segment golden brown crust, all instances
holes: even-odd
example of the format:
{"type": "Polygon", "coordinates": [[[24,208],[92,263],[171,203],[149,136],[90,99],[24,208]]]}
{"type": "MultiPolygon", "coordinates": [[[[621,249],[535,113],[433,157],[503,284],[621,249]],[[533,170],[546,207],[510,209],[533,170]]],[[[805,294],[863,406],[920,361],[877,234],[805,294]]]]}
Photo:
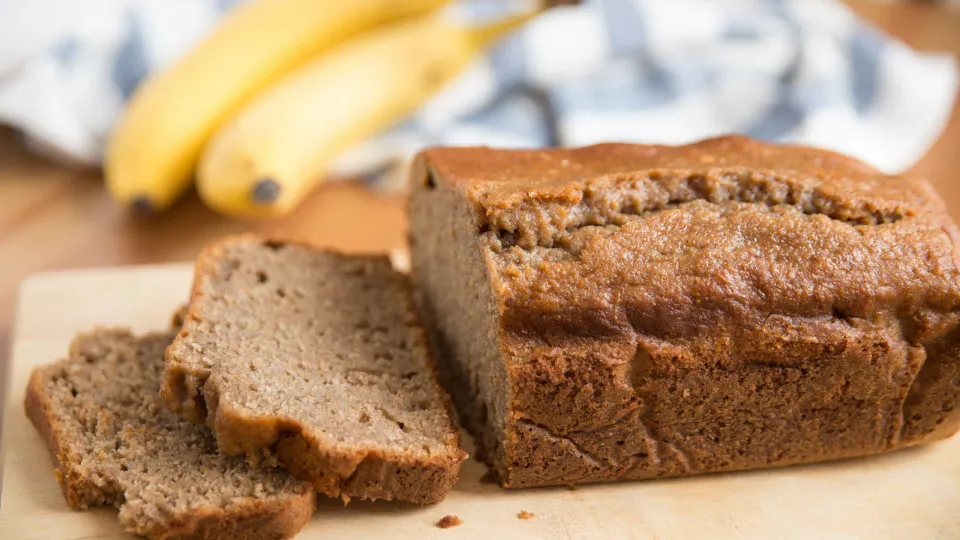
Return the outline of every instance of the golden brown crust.
{"type": "Polygon", "coordinates": [[[489,197],[483,205],[497,204],[515,196],[526,198],[566,190],[569,185],[592,180],[609,175],[625,175],[643,171],[708,171],[712,169],[793,172],[827,180],[841,191],[859,194],[869,194],[895,203],[917,199],[917,187],[910,185],[890,186],[890,192],[878,194],[871,188],[859,184],[863,181],[882,181],[885,176],[868,165],[848,156],[812,147],[769,144],[741,136],[723,136],[683,146],[649,145],[622,143],[604,143],[585,147],[526,150],[503,150],[485,147],[439,147],[425,149],[418,157],[431,165],[447,183],[462,189],[473,189],[489,197]]]}
{"type": "MultiPolygon", "coordinates": [[[[420,457],[405,453],[374,449],[358,451],[340,447],[312,436],[297,421],[279,417],[259,417],[236,410],[221,399],[221,392],[208,370],[192,370],[177,354],[177,346],[167,348],[165,370],[161,393],[169,408],[194,423],[207,423],[215,431],[221,451],[230,454],[246,453],[254,460],[276,460],[297,477],[312,482],[319,492],[332,497],[374,499],[396,499],[419,504],[432,504],[442,500],[458,478],[460,463],[468,456],[460,447],[459,432],[454,422],[449,397],[443,393],[444,405],[449,417],[449,431],[446,454],[420,457]]],[[[201,297],[205,281],[217,275],[217,262],[226,246],[241,242],[280,242],[251,234],[243,234],[224,238],[205,247],[197,258],[190,303],[184,320],[198,320],[196,299],[201,297]]],[[[436,363],[431,358],[431,375],[437,387],[436,363]]],[[[427,350],[425,333],[421,330],[419,339],[427,350]]],[[[284,241],[280,243],[312,247],[305,243],[284,241]]],[[[386,256],[365,256],[386,261],[386,256]]],[[[189,336],[183,331],[177,339],[185,339],[189,336]]]]}
{"type": "MultiPolygon", "coordinates": [[[[811,148],[770,145],[740,137],[724,137],[682,147],[611,144],[575,149],[508,151],[479,148],[441,148],[424,151],[415,162],[414,195],[420,211],[439,201],[437,193],[466,202],[479,246],[487,290],[497,304],[497,342],[508,375],[506,429],[496,434],[498,449],[486,449],[503,485],[514,487],[656,477],[784,465],[871,454],[951,436],[960,426],[960,278],[956,229],[930,185],[920,179],[886,176],[851,158],[811,148]]],[[[430,241],[429,223],[412,232],[417,243],[430,241]]],[[[479,435],[490,431],[482,419],[467,427],[479,435]]],[[[468,378],[461,378],[459,395],[475,393],[468,378]]],[[[484,410],[484,401],[457,405],[484,410]]],[[[431,261],[417,258],[414,247],[414,269],[431,261]]]]}
{"type": "Polygon", "coordinates": [[[421,504],[433,504],[442,500],[458,479],[460,461],[465,458],[466,453],[450,458],[418,459],[400,454],[375,451],[349,453],[315,442],[303,434],[283,437],[275,443],[276,458],[297,477],[310,480],[318,491],[328,496],[341,497],[347,500],[353,497],[390,500],[394,499],[421,504]]]}
{"type": "Polygon", "coordinates": [[[285,500],[276,499],[247,501],[229,508],[207,507],[185,515],[179,516],[161,529],[144,533],[149,537],[167,540],[183,539],[198,540],[241,540],[282,539],[294,537],[310,519],[314,511],[316,493],[306,484],[302,495],[285,500]]]}
{"type": "Polygon", "coordinates": [[[75,509],[85,509],[95,505],[112,503],[117,497],[117,493],[105,493],[103,489],[91,482],[88,477],[75,470],[71,465],[77,461],[71,454],[70,448],[58,430],[55,414],[51,412],[51,407],[48,399],[43,390],[43,383],[45,379],[44,369],[36,369],[32,373],[27,386],[24,404],[26,415],[40,433],[51,456],[54,466],[54,473],[68,505],[75,509]]]}

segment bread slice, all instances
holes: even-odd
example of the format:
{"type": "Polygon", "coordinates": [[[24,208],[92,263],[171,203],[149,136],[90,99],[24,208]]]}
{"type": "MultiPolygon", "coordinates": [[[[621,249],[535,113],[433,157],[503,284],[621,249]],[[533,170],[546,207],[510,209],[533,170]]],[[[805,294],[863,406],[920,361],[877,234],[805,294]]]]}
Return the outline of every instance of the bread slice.
{"type": "Polygon", "coordinates": [[[25,403],[27,415],[44,437],[54,460],[57,477],[69,506],[78,509],[111,504],[120,508],[119,518],[126,531],[153,538],[283,538],[295,535],[309,519],[315,507],[315,493],[311,485],[294,479],[280,470],[254,471],[240,458],[225,457],[217,452],[215,439],[206,428],[185,422],[164,407],[158,393],[162,372],[164,351],[175,335],[171,332],[136,337],[123,329],[102,329],[76,337],[66,360],[34,370],[29,381],[25,403]]]}
{"type": "Polygon", "coordinates": [[[406,277],[394,271],[386,257],[345,255],[317,250],[303,245],[274,242],[251,236],[228,238],[209,247],[199,256],[190,306],[182,330],[169,348],[162,392],[168,406],[194,422],[207,423],[215,432],[222,453],[245,454],[255,460],[278,461],[299,477],[311,481],[319,491],[329,496],[395,499],[421,504],[439,502],[457,479],[463,454],[446,393],[438,384],[425,333],[418,320],[406,277]]]}

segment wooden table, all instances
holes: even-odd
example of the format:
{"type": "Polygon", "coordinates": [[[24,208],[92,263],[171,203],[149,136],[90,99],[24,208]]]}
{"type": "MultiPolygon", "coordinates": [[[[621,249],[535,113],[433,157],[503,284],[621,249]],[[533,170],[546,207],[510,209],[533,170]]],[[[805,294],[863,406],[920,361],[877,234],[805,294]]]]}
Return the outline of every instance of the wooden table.
{"type": "MultiPolygon", "coordinates": [[[[20,145],[16,136],[10,130],[0,130],[0,366],[4,365],[8,349],[7,340],[17,285],[24,276],[41,270],[170,261],[191,259],[203,244],[221,235],[250,229],[351,251],[378,251],[402,246],[406,228],[402,196],[378,196],[353,183],[334,183],[321,188],[291,216],[269,221],[247,222],[218,216],[204,208],[194,194],[168,212],[152,220],[133,219],[111,202],[103,188],[99,171],[76,171],[30,156],[20,145]]],[[[849,0],[864,17],[919,49],[949,50],[960,57],[960,12],[923,2],[907,4],[878,3],[872,0],[849,0]]],[[[960,168],[960,107],[956,109],[942,138],[911,171],[931,179],[944,197],[955,217],[960,218],[960,186],[956,173],[960,168]]]]}

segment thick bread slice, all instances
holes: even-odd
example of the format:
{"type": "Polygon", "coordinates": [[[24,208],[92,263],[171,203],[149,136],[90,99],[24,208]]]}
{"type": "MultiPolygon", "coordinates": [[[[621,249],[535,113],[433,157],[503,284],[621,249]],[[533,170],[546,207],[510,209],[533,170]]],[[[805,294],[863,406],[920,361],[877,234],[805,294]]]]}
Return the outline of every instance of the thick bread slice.
{"type": "Polygon", "coordinates": [[[320,492],[330,496],[395,499],[422,504],[439,502],[456,480],[464,455],[452,417],[448,397],[438,383],[424,333],[415,311],[406,278],[394,271],[386,257],[340,255],[296,244],[273,242],[250,235],[226,239],[207,248],[198,259],[190,307],[181,331],[168,350],[162,394],[168,406],[194,422],[207,423],[215,432],[222,453],[246,454],[255,460],[278,461],[299,477],[311,481],[320,492]]]}
{"type": "Polygon", "coordinates": [[[219,455],[215,440],[206,428],[185,422],[164,407],[158,393],[162,373],[164,348],[173,340],[173,333],[157,333],[138,338],[123,329],[101,329],[75,338],[67,359],[35,370],[29,380],[25,403],[26,413],[45,439],[55,463],[55,472],[69,506],[78,509],[110,504],[118,506],[120,522],[130,532],[154,538],[285,538],[295,535],[309,519],[315,507],[315,492],[308,483],[298,481],[278,470],[261,472],[250,468],[243,459],[219,455]]]}

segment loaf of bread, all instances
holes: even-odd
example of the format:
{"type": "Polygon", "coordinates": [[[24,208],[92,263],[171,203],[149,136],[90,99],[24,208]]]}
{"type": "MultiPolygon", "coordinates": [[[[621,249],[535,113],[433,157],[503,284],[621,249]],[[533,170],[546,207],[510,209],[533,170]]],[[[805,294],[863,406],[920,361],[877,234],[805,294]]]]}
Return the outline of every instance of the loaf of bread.
{"type": "Polygon", "coordinates": [[[418,318],[406,277],[393,270],[387,257],[342,255],[296,244],[275,242],[252,236],[241,236],[220,241],[204,250],[198,258],[192,296],[181,331],[168,350],[163,392],[166,404],[189,420],[210,425],[216,435],[220,449],[227,454],[246,454],[255,461],[277,462],[327,495],[342,498],[395,499],[422,504],[438,502],[456,481],[463,453],[447,395],[438,383],[426,336],[418,318]]]}
{"type": "Polygon", "coordinates": [[[117,505],[121,523],[127,531],[152,538],[260,539],[293,537],[312,516],[316,494],[309,483],[298,481],[279,470],[253,470],[243,459],[220,456],[213,436],[206,428],[183,421],[163,406],[159,394],[164,351],[174,337],[172,332],[135,337],[129,331],[116,329],[82,334],[74,340],[67,360],[35,370],[29,381],[25,403],[27,415],[44,437],[54,459],[56,474],[69,506],[79,509],[102,505],[117,505]]]}
{"type": "Polygon", "coordinates": [[[421,153],[413,164],[410,212],[413,279],[459,413],[504,487],[517,487],[648,478],[778,466],[868,455],[945,438],[960,428],[960,278],[957,231],[931,187],[923,180],[883,175],[856,160],[816,149],[765,144],[740,137],[725,137],[680,147],[609,144],[573,149],[505,151],[482,148],[436,148],[421,153]]]}

